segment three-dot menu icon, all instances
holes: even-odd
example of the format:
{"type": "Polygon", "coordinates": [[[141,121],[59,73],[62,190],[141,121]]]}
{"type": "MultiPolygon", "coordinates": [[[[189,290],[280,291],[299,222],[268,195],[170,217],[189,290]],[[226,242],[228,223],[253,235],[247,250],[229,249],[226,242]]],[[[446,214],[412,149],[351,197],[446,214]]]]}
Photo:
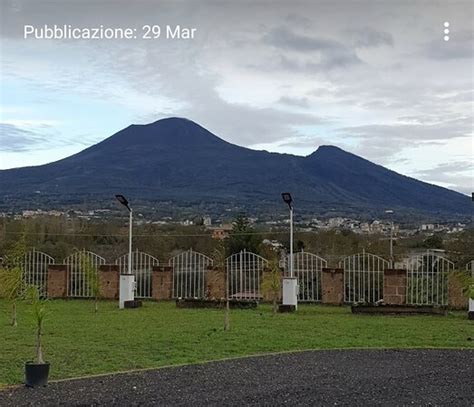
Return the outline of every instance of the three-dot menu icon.
{"type": "Polygon", "coordinates": [[[450,37],[449,36],[450,31],[449,28],[450,24],[447,20],[445,23],[444,21],[444,41],[449,41],[450,37]]]}

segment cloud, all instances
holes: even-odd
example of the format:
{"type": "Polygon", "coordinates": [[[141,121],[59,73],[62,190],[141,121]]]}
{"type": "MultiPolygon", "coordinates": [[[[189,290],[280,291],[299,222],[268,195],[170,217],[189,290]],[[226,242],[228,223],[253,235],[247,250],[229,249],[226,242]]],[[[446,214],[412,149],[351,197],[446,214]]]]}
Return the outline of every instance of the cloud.
{"type": "Polygon", "coordinates": [[[330,39],[297,34],[285,27],[279,27],[272,30],[263,36],[263,42],[276,48],[282,50],[306,54],[316,54],[320,57],[318,62],[312,62],[314,67],[319,66],[325,69],[330,69],[340,67],[345,67],[361,63],[362,62],[353,50],[344,45],[343,43],[330,39]]]}
{"type": "Polygon", "coordinates": [[[12,124],[4,123],[0,123],[0,150],[8,152],[24,152],[29,150],[34,146],[43,144],[48,142],[48,136],[41,132],[22,128],[12,124]]]}
{"type": "MultiPolygon", "coordinates": [[[[425,45],[423,53],[429,58],[439,60],[472,59],[474,54],[474,32],[471,30],[454,31],[449,34],[450,40],[448,41],[440,41],[440,38],[436,38],[425,45]]],[[[471,68],[472,70],[472,63],[471,68]]]]}
{"type": "Polygon", "coordinates": [[[432,168],[419,171],[417,171],[414,175],[425,180],[425,181],[443,185],[469,195],[474,191],[474,164],[472,161],[463,160],[459,161],[456,161],[440,164],[432,168]]]}
{"type": "Polygon", "coordinates": [[[297,97],[282,96],[279,100],[279,103],[282,104],[296,107],[305,108],[309,107],[309,102],[308,98],[304,97],[299,98],[297,97]]]}
{"type": "Polygon", "coordinates": [[[345,31],[349,41],[354,47],[359,48],[365,48],[376,47],[385,45],[393,47],[394,43],[393,36],[389,33],[383,31],[379,31],[370,27],[364,27],[360,28],[355,28],[345,31]]]}

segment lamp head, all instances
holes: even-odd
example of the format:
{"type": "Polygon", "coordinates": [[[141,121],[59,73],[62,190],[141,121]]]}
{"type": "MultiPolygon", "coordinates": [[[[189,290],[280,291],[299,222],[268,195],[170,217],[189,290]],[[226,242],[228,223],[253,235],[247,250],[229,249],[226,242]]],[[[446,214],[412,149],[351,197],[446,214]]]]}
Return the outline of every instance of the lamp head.
{"type": "Polygon", "coordinates": [[[282,193],[282,198],[283,200],[290,208],[291,209],[292,198],[290,193],[288,192],[284,192],[286,193],[282,193]]]}
{"type": "Polygon", "coordinates": [[[131,211],[128,200],[122,195],[121,194],[117,194],[116,196],[115,194],[116,199],[130,211],[131,211]]]}

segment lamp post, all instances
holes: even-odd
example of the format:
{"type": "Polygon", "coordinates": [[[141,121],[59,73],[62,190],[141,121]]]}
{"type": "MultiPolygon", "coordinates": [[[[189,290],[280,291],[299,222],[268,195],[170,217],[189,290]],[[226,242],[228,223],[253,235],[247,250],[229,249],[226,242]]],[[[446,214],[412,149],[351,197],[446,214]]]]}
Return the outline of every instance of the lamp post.
{"type": "Polygon", "coordinates": [[[283,281],[282,306],[280,306],[280,312],[291,312],[297,310],[297,301],[298,289],[297,279],[294,275],[293,241],[293,214],[292,197],[290,193],[286,192],[287,193],[282,193],[282,198],[284,202],[288,205],[290,212],[290,251],[289,260],[290,276],[284,276],[283,281]]]}
{"type": "Polygon", "coordinates": [[[126,273],[120,275],[119,300],[119,308],[123,310],[126,301],[134,301],[134,297],[135,285],[134,276],[132,270],[132,234],[133,216],[133,212],[131,208],[127,199],[122,195],[115,195],[116,199],[124,206],[126,207],[129,212],[129,246],[128,265],[128,269],[126,273]]]}
{"type": "Polygon", "coordinates": [[[390,236],[390,267],[394,267],[393,245],[393,234],[394,226],[393,217],[394,211],[392,210],[386,210],[385,213],[391,215],[391,219],[390,236]]]}

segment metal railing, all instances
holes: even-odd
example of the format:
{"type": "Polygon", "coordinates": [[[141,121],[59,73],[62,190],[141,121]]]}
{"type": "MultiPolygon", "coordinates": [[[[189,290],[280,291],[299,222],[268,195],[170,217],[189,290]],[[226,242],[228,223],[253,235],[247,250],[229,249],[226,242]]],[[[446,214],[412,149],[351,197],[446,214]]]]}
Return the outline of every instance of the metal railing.
{"type": "Polygon", "coordinates": [[[445,258],[439,254],[428,251],[425,253],[413,256],[403,261],[404,267],[407,271],[407,303],[417,305],[448,305],[448,274],[454,270],[454,263],[445,258]]]}
{"type": "MultiPolygon", "coordinates": [[[[151,277],[153,266],[159,266],[159,260],[148,253],[142,252],[137,249],[136,251],[132,252],[132,272],[135,276],[136,292],[136,298],[152,298],[152,290],[151,277]]],[[[127,253],[116,259],[115,264],[119,266],[119,270],[121,274],[128,273],[128,264],[129,254],[127,253]]]]}
{"type": "Polygon", "coordinates": [[[213,265],[213,260],[204,254],[196,252],[191,249],[174,256],[169,260],[169,264],[173,269],[173,298],[205,298],[207,287],[207,271],[208,267],[213,265]]]}
{"type": "Polygon", "coordinates": [[[384,270],[389,268],[390,262],[379,256],[364,251],[344,258],[340,263],[340,267],[344,268],[344,301],[347,303],[375,303],[383,299],[383,284],[384,270]]]}
{"type": "Polygon", "coordinates": [[[227,286],[229,298],[241,300],[258,300],[262,299],[261,286],[261,278],[265,267],[268,267],[268,261],[262,257],[254,253],[244,250],[228,257],[226,260],[227,286]]]}

